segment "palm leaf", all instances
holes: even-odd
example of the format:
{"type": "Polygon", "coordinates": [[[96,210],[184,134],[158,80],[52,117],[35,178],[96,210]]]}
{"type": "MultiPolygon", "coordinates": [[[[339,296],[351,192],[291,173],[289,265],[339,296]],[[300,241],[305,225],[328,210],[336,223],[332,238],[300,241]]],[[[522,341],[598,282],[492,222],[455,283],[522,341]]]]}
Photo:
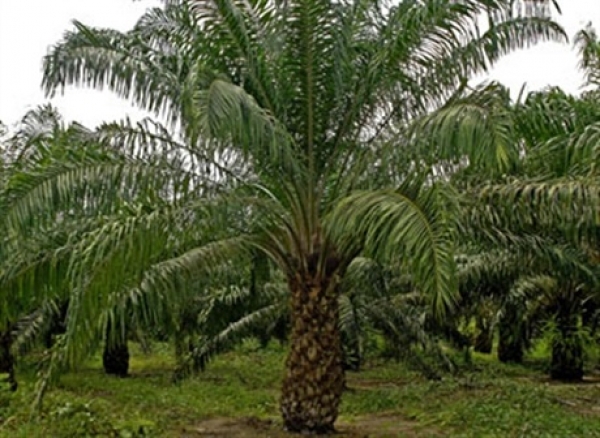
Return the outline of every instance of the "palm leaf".
{"type": "Polygon", "coordinates": [[[407,183],[397,191],[358,192],[344,199],[333,211],[327,222],[327,230],[335,243],[344,251],[350,251],[357,245],[364,246],[366,253],[376,255],[386,260],[406,257],[411,267],[415,284],[429,298],[436,312],[440,314],[452,306],[457,293],[453,250],[454,244],[454,226],[452,212],[456,206],[452,200],[452,191],[446,186],[439,184],[429,188],[407,183]]]}

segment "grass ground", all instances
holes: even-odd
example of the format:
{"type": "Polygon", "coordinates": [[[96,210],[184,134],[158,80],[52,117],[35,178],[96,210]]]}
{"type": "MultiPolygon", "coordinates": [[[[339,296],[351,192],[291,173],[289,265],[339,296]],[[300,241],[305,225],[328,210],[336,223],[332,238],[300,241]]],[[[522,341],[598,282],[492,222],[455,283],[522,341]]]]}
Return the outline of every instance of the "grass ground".
{"type": "MultiPolygon", "coordinates": [[[[29,422],[29,404],[34,386],[34,373],[25,371],[20,374],[21,388],[9,406],[0,399],[0,437],[7,438],[112,436],[123,437],[147,436],[170,437],[284,437],[279,425],[277,402],[284,352],[276,345],[264,351],[251,351],[247,348],[218,357],[203,374],[177,385],[170,383],[172,360],[169,350],[157,351],[147,357],[135,350],[131,362],[132,377],[125,379],[103,376],[98,358],[76,373],[65,375],[46,398],[43,413],[39,421],[29,422]]],[[[370,363],[362,372],[348,374],[349,390],[345,393],[338,426],[343,437],[559,437],[600,437],[600,378],[576,385],[549,383],[542,372],[519,366],[505,366],[483,356],[476,356],[472,368],[458,376],[431,383],[397,363],[370,363]]]]}

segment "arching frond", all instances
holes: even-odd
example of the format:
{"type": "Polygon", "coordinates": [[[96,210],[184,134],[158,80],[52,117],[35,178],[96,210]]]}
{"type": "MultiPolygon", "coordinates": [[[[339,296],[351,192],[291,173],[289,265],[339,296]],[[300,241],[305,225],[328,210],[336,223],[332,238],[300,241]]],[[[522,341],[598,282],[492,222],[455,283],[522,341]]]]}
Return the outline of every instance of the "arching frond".
{"type": "Polygon", "coordinates": [[[69,85],[85,85],[101,89],[106,87],[125,98],[132,98],[143,108],[158,114],[164,114],[174,122],[180,119],[180,97],[179,92],[181,79],[177,72],[163,67],[170,59],[159,51],[145,44],[141,38],[132,33],[124,33],[108,29],[95,29],[75,21],[75,31],[66,32],[63,40],[44,58],[44,75],[42,85],[48,95],[52,96],[57,89],[63,89],[69,85]]]}
{"type": "MultiPolygon", "coordinates": [[[[518,142],[514,131],[512,115],[508,107],[509,99],[508,91],[497,83],[482,87],[461,98],[455,98],[449,104],[426,116],[413,125],[411,135],[420,139],[428,153],[435,157],[434,163],[442,160],[457,161],[466,157],[469,164],[479,169],[484,168],[496,174],[503,174],[515,167],[519,157],[518,142]]],[[[427,156],[423,152],[420,156],[427,156]]]]}
{"type": "Polygon", "coordinates": [[[273,48],[272,31],[274,24],[272,17],[276,11],[275,4],[265,1],[251,2],[224,0],[195,0],[190,2],[192,9],[203,24],[203,30],[208,33],[214,38],[219,38],[220,43],[243,60],[244,66],[241,81],[248,86],[251,95],[255,96],[260,106],[268,110],[272,115],[276,115],[282,102],[277,94],[278,84],[274,76],[273,65],[269,63],[269,55],[267,51],[273,48]]]}
{"type": "Polygon", "coordinates": [[[327,230],[340,249],[347,250],[358,245],[363,246],[368,254],[373,254],[388,260],[397,258],[406,259],[411,267],[414,281],[418,288],[429,298],[436,312],[440,313],[453,306],[457,291],[455,280],[455,269],[453,252],[455,227],[453,212],[456,207],[451,190],[446,186],[439,184],[429,187],[408,182],[396,191],[359,192],[350,196],[341,202],[333,211],[327,222],[327,230]]]}
{"type": "Polygon", "coordinates": [[[222,146],[214,152],[223,153],[233,143],[234,147],[243,154],[244,159],[255,159],[258,166],[267,167],[274,164],[276,168],[293,172],[295,164],[293,153],[293,141],[286,129],[280,122],[258,105],[254,98],[241,87],[224,78],[205,73],[200,65],[200,70],[193,69],[187,79],[183,89],[183,102],[189,138],[195,143],[197,139],[203,137],[217,141],[217,145],[222,146]]]}
{"type": "Polygon", "coordinates": [[[594,177],[585,178],[536,181],[518,180],[510,183],[484,186],[476,195],[478,204],[487,206],[483,208],[477,206],[468,220],[473,221],[473,225],[488,230],[495,228],[509,232],[534,231],[558,233],[577,242],[588,240],[597,241],[596,230],[598,223],[597,210],[598,198],[598,184],[594,177]]]}

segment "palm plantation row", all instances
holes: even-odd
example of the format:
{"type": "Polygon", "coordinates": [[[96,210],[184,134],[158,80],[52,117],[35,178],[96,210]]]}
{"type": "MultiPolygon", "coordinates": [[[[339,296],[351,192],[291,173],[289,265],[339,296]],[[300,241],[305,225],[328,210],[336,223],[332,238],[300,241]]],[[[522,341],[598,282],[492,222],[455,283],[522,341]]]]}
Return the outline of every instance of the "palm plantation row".
{"type": "Polygon", "coordinates": [[[39,390],[40,396],[60,370],[78,365],[103,343],[105,370],[112,374],[127,375],[127,338],[144,342],[167,338],[173,341],[179,364],[174,378],[203,369],[209,359],[245,337],[278,338],[289,345],[280,403],[284,426],[291,431],[321,433],[334,430],[347,368],[360,369],[367,341],[377,332],[393,355],[415,363],[432,377],[439,373],[421,358],[435,355],[438,364],[453,367],[440,343],[466,349],[471,342],[464,329],[475,322],[475,349],[490,353],[497,332],[499,360],[520,362],[533,341],[545,334],[551,338],[550,376],[573,381],[583,377],[587,346],[593,343],[600,316],[598,287],[596,146],[600,140],[600,43],[591,27],[579,32],[576,41],[589,90],[577,98],[553,88],[512,99],[502,84],[467,85],[475,75],[486,72],[503,55],[542,41],[567,41],[563,30],[550,18],[551,4],[497,0],[371,2],[190,0],[169,2],[147,12],[129,32],[92,28],[78,22],[45,56],[43,86],[50,95],[72,85],[111,90],[157,117],[138,123],[111,121],[92,130],[76,123],[66,124],[51,106],[31,111],[3,141],[0,205],[0,296],[2,300],[0,364],[14,382],[12,356],[43,344],[47,350],[39,390]]]}

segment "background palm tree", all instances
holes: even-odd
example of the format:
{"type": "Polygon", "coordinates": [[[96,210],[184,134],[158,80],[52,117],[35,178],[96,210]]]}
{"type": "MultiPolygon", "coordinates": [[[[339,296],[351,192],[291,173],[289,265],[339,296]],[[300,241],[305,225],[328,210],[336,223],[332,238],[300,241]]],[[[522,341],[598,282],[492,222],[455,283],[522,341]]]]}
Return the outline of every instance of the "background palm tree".
{"type": "Polygon", "coordinates": [[[56,306],[68,296],[68,290],[62,286],[66,265],[64,254],[59,255],[56,251],[68,244],[70,239],[77,239],[71,218],[77,216],[79,227],[85,220],[72,211],[57,218],[50,213],[47,217],[49,224],[43,229],[31,227],[29,223],[21,223],[22,228],[18,231],[12,228],[8,212],[17,206],[40,181],[56,173],[56,162],[72,166],[86,161],[86,157],[104,157],[93,145],[94,137],[91,131],[76,123],[67,125],[53,106],[45,105],[28,112],[18,124],[14,133],[8,134],[3,138],[2,153],[3,162],[0,191],[0,232],[2,236],[0,243],[0,299],[2,303],[0,317],[2,344],[2,370],[8,371],[14,381],[13,369],[14,353],[30,343],[43,332],[58,310],[56,306]],[[19,231],[28,236],[26,240],[19,240],[19,231]],[[44,276],[51,265],[53,276],[44,276]]]}
{"type": "MultiPolygon", "coordinates": [[[[596,42],[593,30],[589,27],[576,37],[590,89],[578,97],[569,95],[556,87],[519,97],[516,103],[501,99],[490,114],[491,125],[479,124],[480,129],[490,137],[499,132],[505,132],[519,158],[500,175],[489,177],[461,169],[452,175],[456,184],[473,194],[472,200],[465,207],[464,239],[474,245],[475,258],[486,258],[486,252],[492,250],[497,255],[487,261],[491,268],[474,279],[473,288],[485,281],[501,286],[498,355],[502,360],[521,361],[533,330],[541,331],[540,322],[550,329],[552,349],[551,377],[565,379],[579,379],[583,374],[583,346],[587,330],[582,323],[584,305],[589,315],[595,314],[594,306],[597,301],[597,260],[594,249],[597,245],[598,223],[594,211],[597,198],[598,126],[600,103],[594,84],[593,59],[596,42]],[[508,263],[501,260],[507,256],[513,260],[508,263]]],[[[455,122],[455,114],[450,114],[447,120],[442,119],[444,113],[429,115],[428,125],[441,130],[455,122]]]]}

